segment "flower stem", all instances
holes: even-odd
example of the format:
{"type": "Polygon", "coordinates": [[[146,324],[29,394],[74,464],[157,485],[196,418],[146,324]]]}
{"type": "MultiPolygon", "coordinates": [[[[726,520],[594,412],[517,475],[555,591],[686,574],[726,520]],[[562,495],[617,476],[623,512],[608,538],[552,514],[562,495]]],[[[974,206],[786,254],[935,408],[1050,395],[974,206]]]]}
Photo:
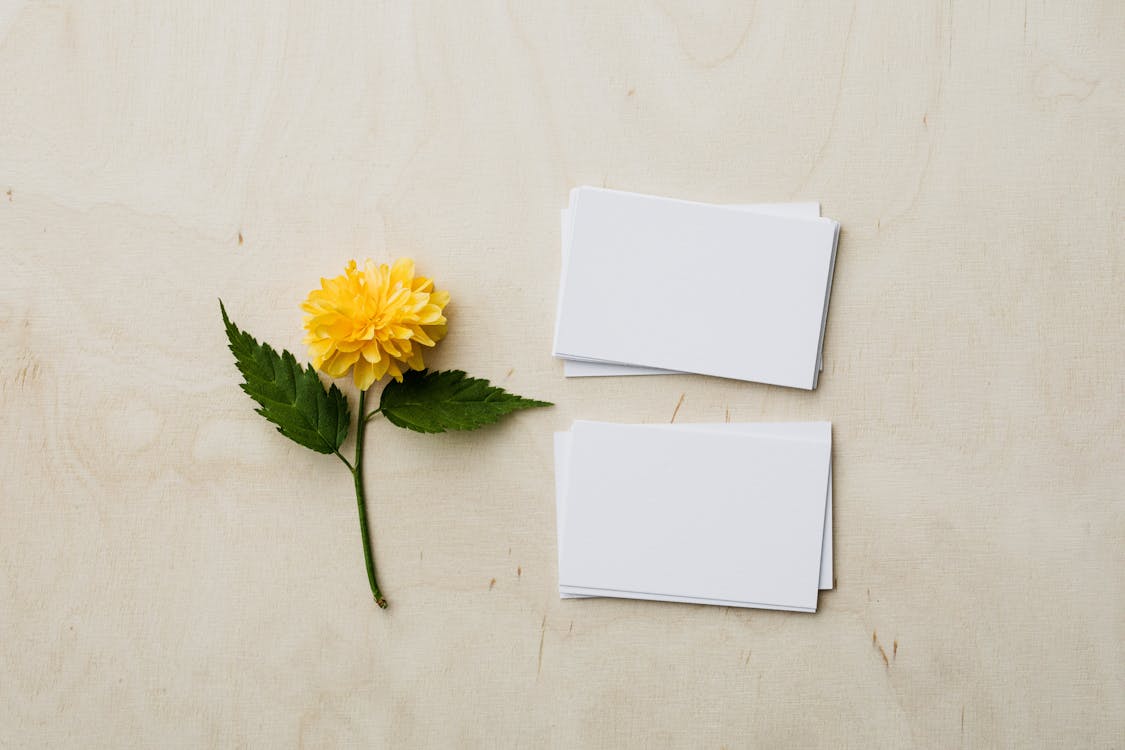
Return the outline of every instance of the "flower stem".
{"type": "Polygon", "coordinates": [[[354,482],[366,569],[372,593],[376,604],[381,608],[386,609],[388,605],[381,593],[377,581],[367,516],[362,471],[366,420],[364,416],[366,391],[360,391],[359,398],[355,456],[354,465],[350,467],[354,482]]]}

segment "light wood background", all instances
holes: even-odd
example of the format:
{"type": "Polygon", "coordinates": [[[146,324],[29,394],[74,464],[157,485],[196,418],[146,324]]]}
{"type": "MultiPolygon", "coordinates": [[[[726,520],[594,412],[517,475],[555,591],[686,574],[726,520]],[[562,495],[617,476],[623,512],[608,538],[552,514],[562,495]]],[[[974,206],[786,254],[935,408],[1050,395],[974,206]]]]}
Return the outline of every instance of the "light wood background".
{"type": "MultiPolygon", "coordinates": [[[[372,3],[360,2],[8,2],[0,5],[0,669],[0,747],[1125,747],[1125,219],[1125,5],[1119,2],[757,3],[372,3]],[[837,587],[812,615],[622,601],[558,601],[550,441],[575,418],[667,422],[682,395],[677,421],[829,419],[834,422],[837,587]],[[559,261],[558,210],[578,183],[722,202],[816,200],[844,226],[819,390],[811,393],[693,376],[566,381],[549,353],[559,261]],[[431,363],[460,367],[556,405],[475,434],[423,437],[372,423],[368,472],[378,562],[391,610],[374,609],[364,577],[352,488],[342,465],[289,443],[252,412],[224,343],[217,297],[257,336],[300,351],[300,299],[352,256],[386,259],[409,253],[453,295],[450,335],[431,363]]],[[[739,294],[719,278],[714,289],[684,289],[684,312],[706,325],[707,294],[739,294]]]]}

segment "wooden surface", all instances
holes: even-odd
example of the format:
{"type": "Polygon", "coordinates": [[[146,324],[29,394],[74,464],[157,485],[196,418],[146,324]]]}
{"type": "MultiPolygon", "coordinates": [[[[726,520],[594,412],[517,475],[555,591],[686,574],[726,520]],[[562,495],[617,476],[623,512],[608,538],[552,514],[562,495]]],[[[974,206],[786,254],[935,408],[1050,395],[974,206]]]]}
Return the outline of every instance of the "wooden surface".
{"type": "MultiPolygon", "coordinates": [[[[0,5],[0,437],[0,747],[1125,747],[1125,325],[1125,4],[1105,3],[537,3],[11,2],[0,5]],[[683,394],[676,421],[827,419],[834,421],[837,588],[812,615],[622,601],[558,601],[550,435],[575,418],[667,422],[683,394]],[[559,260],[558,210],[578,183],[722,202],[816,200],[844,226],[819,390],[810,393],[695,376],[565,381],[549,352],[559,260]],[[473,435],[417,436],[374,422],[367,435],[375,549],[391,610],[376,611],[366,588],[350,477],[337,462],[291,445],[252,412],[225,347],[216,298],[259,337],[300,350],[300,298],[350,257],[411,255],[452,294],[450,335],[431,362],[465,369],[556,405],[473,435]]],[[[706,324],[706,293],[738,294],[718,279],[716,290],[684,290],[685,311],[706,324]]]]}

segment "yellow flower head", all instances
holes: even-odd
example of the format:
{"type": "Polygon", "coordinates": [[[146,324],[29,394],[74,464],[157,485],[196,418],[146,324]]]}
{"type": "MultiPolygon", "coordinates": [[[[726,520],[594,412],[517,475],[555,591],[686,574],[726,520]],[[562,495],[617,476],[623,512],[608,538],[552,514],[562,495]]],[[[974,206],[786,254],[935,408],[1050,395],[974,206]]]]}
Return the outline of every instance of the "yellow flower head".
{"type": "Polygon", "coordinates": [[[300,307],[304,312],[305,339],[314,367],[332,377],[341,377],[354,365],[353,380],[362,391],[389,374],[401,382],[404,368],[423,370],[422,348],[434,346],[445,334],[447,321],[442,312],[449,300],[448,291],[434,291],[434,281],[415,275],[413,260],[400,257],[391,267],[366,260],[361,270],[354,259],[347,264],[344,274],[330,279],[321,278],[321,288],[311,291],[300,307]]]}

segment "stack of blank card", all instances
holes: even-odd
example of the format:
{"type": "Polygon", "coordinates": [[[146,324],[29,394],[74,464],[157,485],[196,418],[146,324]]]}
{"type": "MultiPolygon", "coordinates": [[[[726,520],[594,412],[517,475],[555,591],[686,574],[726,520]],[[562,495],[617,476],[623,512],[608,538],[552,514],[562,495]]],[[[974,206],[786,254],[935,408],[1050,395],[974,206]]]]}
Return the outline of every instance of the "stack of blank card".
{"type": "Polygon", "coordinates": [[[822,364],[822,349],[840,224],[820,217],[818,203],[765,204],[720,206],[582,186],[571,191],[569,206],[562,214],[562,269],[553,355],[565,359],[566,376],[662,374],[673,370],[808,389],[815,389],[822,364]]]}
{"type": "Polygon", "coordinates": [[[599,596],[815,612],[819,589],[832,589],[831,424],[826,422],[801,423],[632,425],[577,421],[569,432],[556,433],[555,447],[560,595],[564,598],[599,596]]]}

